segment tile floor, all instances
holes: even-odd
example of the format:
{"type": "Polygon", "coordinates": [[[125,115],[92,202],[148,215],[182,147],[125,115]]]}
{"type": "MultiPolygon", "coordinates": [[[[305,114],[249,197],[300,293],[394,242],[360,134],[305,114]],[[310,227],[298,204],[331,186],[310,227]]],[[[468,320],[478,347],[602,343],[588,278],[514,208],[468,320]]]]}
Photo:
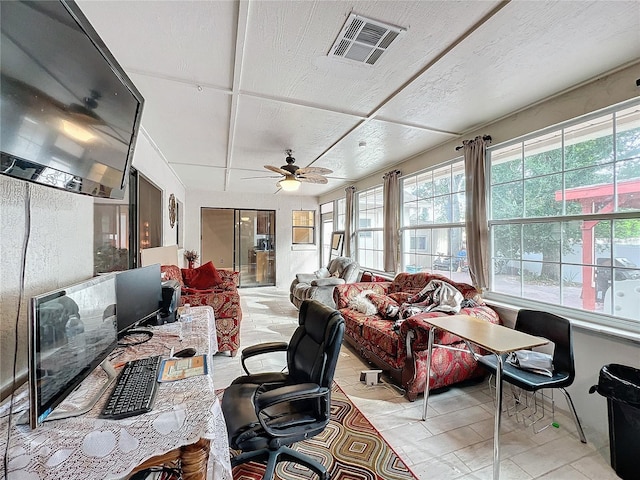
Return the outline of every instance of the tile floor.
{"type": "MultiPolygon", "coordinates": [[[[476,480],[492,478],[493,432],[494,404],[486,382],[449,390],[430,397],[427,422],[420,421],[422,401],[410,402],[394,387],[387,382],[374,386],[367,386],[359,381],[360,371],[369,368],[349,347],[343,345],[336,373],[335,380],[393,448],[420,479],[449,479],[476,480]]],[[[573,421],[556,411],[556,419],[562,428],[549,428],[537,434],[505,415],[502,419],[501,438],[502,451],[501,480],[545,479],[580,480],[585,479],[602,480],[618,478],[609,463],[607,447],[596,450],[592,443],[582,444],[577,438],[573,421]]],[[[243,312],[241,335],[242,348],[259,342],[288,340],[297,324],[297,311],[289,301],[287,291],[273,287],[240,289],[243,312]]],[[[222,352],[214,358],[214,377],[217,387],[226,387],[235,378],[243,373],[239,355],[233,358],[222,352]]],[[[265,359],[253,359],[250,368],[280,369],[284,364],[284,355],[265,359]]],[[[555,401],[562,407],[565,399],[559,394],[555,401]]]]}

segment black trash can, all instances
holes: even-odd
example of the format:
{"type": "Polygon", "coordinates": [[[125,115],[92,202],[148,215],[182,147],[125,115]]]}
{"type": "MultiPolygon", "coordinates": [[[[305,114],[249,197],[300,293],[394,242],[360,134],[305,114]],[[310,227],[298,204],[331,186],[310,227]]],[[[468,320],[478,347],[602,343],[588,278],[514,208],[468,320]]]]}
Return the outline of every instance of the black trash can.
{"type": "Polygon", "coordinates": [[[637,479],[639,474],[638,465],[638,459],[640,459],[640,369],[628,366],[616,364],[610,364],[602,367],[600,371],[598,384],[590,388],[589,393],[597,392],[607,398],[609,427],[611,465],[618,475],[625,480],[637,479]]]}

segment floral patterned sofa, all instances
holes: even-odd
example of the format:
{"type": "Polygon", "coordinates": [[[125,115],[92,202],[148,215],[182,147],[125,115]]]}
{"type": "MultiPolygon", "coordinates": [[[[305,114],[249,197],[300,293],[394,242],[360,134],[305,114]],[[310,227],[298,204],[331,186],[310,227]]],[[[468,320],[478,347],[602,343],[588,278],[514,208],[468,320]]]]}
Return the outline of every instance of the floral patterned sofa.
{"type": "Polygon", "coordinates": [[[239,281],[239,272],[220,269],[216,270],[222,282],[212,288],[204,290],[192,288],[185,285],[182,271],[177,265],[161,265],[161,271],[164,280],[177,280],[181,286],[181,306],[188,303],[192,306],[210,306],[214,309],[218,347],[219,352],[229,351],[232,357],[235,356],[240,346],[240,326],[242,318],[242,313],[239,294],[237,288],[239,281]]]}
{"type": "MultiPolygon", "coordinates": [[[[471,315],[496,324],[501,323],[498,314],[486,305],[475,288],[465,283],[458,283],[440,275],[423,272],[414,274],[404,273],[398,274],[391,282],[361,282],[335,286],[334,299],[346,322],[345,340],[356,349],[363,358],[385,371],[404,388],[407,398],[412,401],[425,390],[429,327],[425,320],[431,317],[449,315],[443,312],[433,311],[419,313],[398,322],[384,318],[384,312],[371,314],[355,309],[354,297],[361,297],[365,291],[376,292],[371,297],[392,299],[391,303],[398,305],[419,293],[432,280],[440,280],[451,285],[461,293],[464,300],[459,314],[471,315]]],[[[448,345],[458,348],[462,351],[434,347],[430,383],[430,389],[444,387],[468,379],[482,376],[486,373],[477,363],[460,338],[439,330],[435,334],[435,344],[448,345]]]]}

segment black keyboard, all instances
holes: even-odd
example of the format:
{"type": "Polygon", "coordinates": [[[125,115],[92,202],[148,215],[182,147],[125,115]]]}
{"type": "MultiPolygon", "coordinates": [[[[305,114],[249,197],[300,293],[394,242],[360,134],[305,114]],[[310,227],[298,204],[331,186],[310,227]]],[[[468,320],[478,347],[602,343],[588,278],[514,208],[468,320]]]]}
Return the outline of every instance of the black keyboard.
{"type": "Polygon", "coordinates": [[[162,356],[155,356],[131,361],[125,364],[116,382],[115,387],[108,400],[100,416],[103,418],[118,419],[129,417],[146,413],[152,410],[158,385],[157,378],[162,356]]]}

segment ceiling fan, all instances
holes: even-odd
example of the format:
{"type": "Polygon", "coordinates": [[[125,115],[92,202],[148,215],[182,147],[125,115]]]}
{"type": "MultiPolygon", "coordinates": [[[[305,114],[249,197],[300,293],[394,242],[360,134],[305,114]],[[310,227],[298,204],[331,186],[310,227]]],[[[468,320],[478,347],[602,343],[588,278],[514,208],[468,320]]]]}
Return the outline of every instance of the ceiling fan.
{"type": "Polygon", "coordinates": [[[285,152],[287,156],[286,161],[287,164],[280,167],[265,164],[264,168],[284,176],[284,178],[278,182],[278,186],[285,191],[296,191],[299,187],[301,182],[321,184],[326,184],[328,181],[325,176],[334,172],[330,169],[319,167],[306,167],[300,168],[294,164],[295,158],[291,156],[292,150],[288,148],[285,152]]]}

